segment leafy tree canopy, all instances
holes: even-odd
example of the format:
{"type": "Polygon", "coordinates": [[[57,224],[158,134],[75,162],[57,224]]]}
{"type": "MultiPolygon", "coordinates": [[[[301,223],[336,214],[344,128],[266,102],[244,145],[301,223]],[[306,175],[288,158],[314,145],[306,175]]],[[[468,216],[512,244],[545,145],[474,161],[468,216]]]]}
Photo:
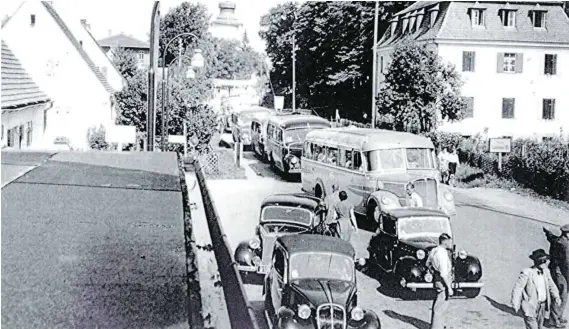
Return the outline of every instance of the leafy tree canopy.
{"type": "Polygon", "coordinates": [[[460,94],[460,89],[462,82],[459,74],[452,65],[444,63],[440,57],[425,44],[405,43],[395,47],[386,75],[384,83],[379,91],[377,99],[378,111],[384,122],[391,123],[393,128],[397,130],[410,130],[416,132],[429,132],[435,130],[440,120],[456,121],[461,119],[466,105],[460,94]]]}
{"type": "Polygon", "coordinates": [[[138,60],[134,52],[121,47],[113,50],[113,61],[115,65],[119,70],[123,77],[128,78],[132,77],[137,74],[138,68],[138,60]]]}

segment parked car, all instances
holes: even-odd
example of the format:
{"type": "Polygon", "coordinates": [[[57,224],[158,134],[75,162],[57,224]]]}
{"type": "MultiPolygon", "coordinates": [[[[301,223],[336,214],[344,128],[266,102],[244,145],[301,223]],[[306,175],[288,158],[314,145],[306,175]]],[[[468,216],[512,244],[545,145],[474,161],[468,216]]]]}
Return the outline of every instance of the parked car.
{"type": "Polygon", "coordinates": [[[249,148],[252,144],[252,132],[251,128],[253,119],[256,115],[261,114],[272,114],[274,111],[270,109],[261,107],[254,107],[241,110],[232,114],[232,119],[233,125],[232,129],[235,129],[239,137],[241,142],[245,148],[249,148]]]}
{"type": "MultiPolygon", "coordinates": [[[[430,251],[438,245],[438,238],[443,233],[447,233],[452,237],[450,218],[443,211],[424,208],[400,208],[388,210],[384,213],[383,222],[376,234],[371,238],[368,249],[370,256],[368,265],[374,265],[385,274],[389,274],[399,283],[401,287],[413,290],[420,289],[433,289],[433,273],[427,268],[426,263],[430,251]]],[[[480,280],[482,276],[482,267],[478,258],[461,249],[457,254],[454,247],[452,252],[453,280],[453,288],[462,291],[463,295],[469,298],[477,297],[484,284],[480,280]]]]}
{"type": "Polygon", "coordinates": [[[319,235],[288,235],[277,238],[272,254],[272,266],[265,279],[263,290],[266,319],[277,328],[381,328],[379,318],[373,311],[360,308],[357,298],[357,288],[355,262],[355,251],[350,243],[341,239],[319,235]]]}
{"type": "Polygon", "coordinates": [[[271,255],[275,241],[278,237],[289,234],[313,233],[325,214],[325,207],[320,199],[306,194],[276,194],[268,197],[262,202],[260,211],[259,224],[255,230],[255,237],[248,241],[242,242],[238,245],[235,251],[234,258],[238,265],[239,270],[244,274],[253,273],[266,274],[270,266],[271,259],[271,255]]]}

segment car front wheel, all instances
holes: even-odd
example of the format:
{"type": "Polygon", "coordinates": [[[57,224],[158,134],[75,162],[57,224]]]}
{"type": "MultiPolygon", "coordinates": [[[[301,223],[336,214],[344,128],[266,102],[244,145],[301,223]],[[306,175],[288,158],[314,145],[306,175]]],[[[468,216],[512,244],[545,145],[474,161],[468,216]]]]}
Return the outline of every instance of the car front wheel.
{"type": "Polygon", "coordinates": [[[481,290],[481,288],[471,288],[469,289],[464,289],[463,291],[463,295],[468,298],[475,298],[480,294],[481,290]]]}

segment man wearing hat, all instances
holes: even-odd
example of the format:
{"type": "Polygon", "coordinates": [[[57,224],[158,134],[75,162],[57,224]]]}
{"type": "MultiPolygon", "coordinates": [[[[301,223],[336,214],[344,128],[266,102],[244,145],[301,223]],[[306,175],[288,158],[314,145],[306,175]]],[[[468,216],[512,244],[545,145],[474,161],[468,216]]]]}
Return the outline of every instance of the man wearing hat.
{"type": "Polygon", "coordinates": [[[551,315],[549,323],[552,327],[558,328],[562,328],[567,324],[567,320],[564,317],[564,313],[566,309],[568,298],[569,266],[569,224],[561,226],[561,236],[557,236],[545,228],[543,229],[550,244],[550,249],[551,261],[549,267],[551,274],[560,294],[562,304],[552,306],[551,315]]]}
{"type": "Polygon", "coordinates": [[[555,305],[561,303],[558,290],[551,276],[549,269],[547,268],[549,256],[543,249],[537,249],[529,257],[533,260],[534,264],[532,267],[522,270],[518,280],[513,289],[511,301],[512,306],[517,313],[521,307],[523,313],[526,329],[542,329],[545,315],[550,309],[552,298],[555,305]]]}

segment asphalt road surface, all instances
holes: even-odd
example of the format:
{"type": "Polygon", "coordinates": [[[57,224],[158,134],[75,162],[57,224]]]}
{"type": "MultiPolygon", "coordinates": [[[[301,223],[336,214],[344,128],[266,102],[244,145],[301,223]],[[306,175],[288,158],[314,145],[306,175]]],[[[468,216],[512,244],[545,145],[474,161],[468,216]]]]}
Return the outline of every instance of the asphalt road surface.
{"type": "MultiPolygon", "coordinates": [[[[482,263],[484,287],[481,293],[476,299],[456,298],[451,301],[448,311],[447,328],[520,328],[524,327],[522,317],[511,310],[509,303],[511,290],[522,268],[532,264],[528,256],[535,248],[549,249],[541,227],[554,228],[554,226],[488,209],[483,209],[470,205],[472,200],[456,199],[458,215],[457,220],[453,223],[454,239],[457,247],[479,257],[482,263]]],[[[254,163],[250,164],[263,176],[246,180],[224,181],[213,180],[208,182],[230,243],[234,249],[240,241],[245,241],[251,238],[258,221],[260,203],[264,198],[272,193],[300,192],[300,183],[283,180],[265,164],[254,163]]],[[[379,315],[383,328],[410,328],[429,329],[431,301],[428,295],[412,300],[403,300],[391,291],[380,285],[378,280],[358,271],[359,304],[364,308],[372,309],[379,315]]],[[[247,285],[249,298],[258,316],[258,321],[266,327],[260,285],[247,285]]],[[[367,256],[366,249],[371,233],[360,229],[355,246],[359,256],[367,256]]],[[[245,157],[250,162],[256,162],[249,152],[245,157]]]]}

